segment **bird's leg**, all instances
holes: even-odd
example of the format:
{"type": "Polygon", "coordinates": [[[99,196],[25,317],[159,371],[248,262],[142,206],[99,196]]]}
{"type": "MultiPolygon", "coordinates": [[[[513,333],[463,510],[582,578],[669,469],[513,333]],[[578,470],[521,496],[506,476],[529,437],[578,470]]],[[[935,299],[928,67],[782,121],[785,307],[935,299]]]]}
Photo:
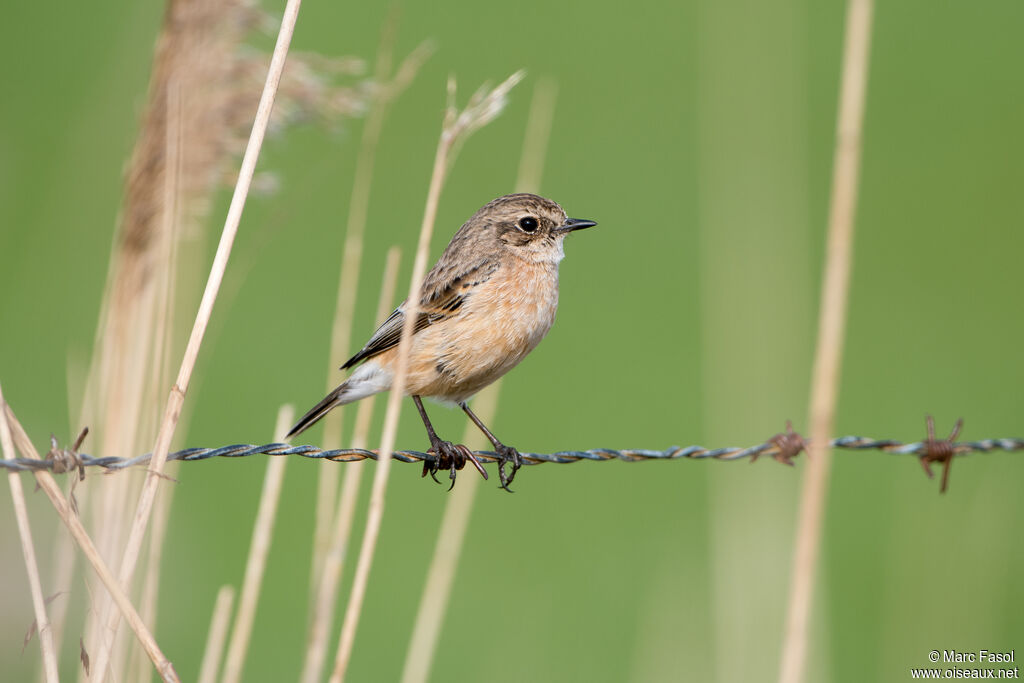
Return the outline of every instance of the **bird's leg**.
{"type": "Polygon", "coordinates": [[[434,460],[425,460],[422,476],[426,476],[428,472],[436,482],[440,483],[436,478],[436,473],[441,469],[448,469],[450,473],[451,485],[449,490],[454,487],[456,472],[464,467],[467,460],[471,461],[484,479],[488,478],[486,471],[479,462],[471,450],[464,445],[458,445],[448,441],[441,440],[437,435],[427,415],[419,395],[413,395],[412,397],[427,431],[431,446],[430,450],[435,456],[434,460]]]}
{"type": "Polygon", "coordinates": [[[492,443],[499,457],[498,466],[499,471],[500,487],[507,491],[512,492],[508,487],[513,480],[518,470],[522,465],[522,457],[516,448],[503,444],[483,423],[468,406],[465,401],[458,404],[467,415],[492,443]],[[507,477],[504,469],[507,462],[511,462],[512,468],[511,472],[507,477]]]}

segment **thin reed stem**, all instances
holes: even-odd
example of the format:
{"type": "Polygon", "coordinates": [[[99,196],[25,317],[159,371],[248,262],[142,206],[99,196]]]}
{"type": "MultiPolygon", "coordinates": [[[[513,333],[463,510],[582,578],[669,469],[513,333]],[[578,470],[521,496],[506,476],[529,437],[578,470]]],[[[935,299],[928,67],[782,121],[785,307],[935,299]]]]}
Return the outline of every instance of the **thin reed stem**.
{"type": "MultiPolygon", "coordinates": [[[[171,663],[165,656],[125,593],[102,558],[92,540],[51,474],[46,471],[33,472],[39,485],[50,500],[62,520],[81,549],[86,559],[91,565],[132,629],[164,681],[177,683],[179,679],[171,663]]],[[[30,439],[7,403],[0,403],[0,409],[4,409],[18,450],[27,458],[41,459],[30,439]]]]}
{"type": "MultiPolygon", "coordinates": [[[[422,683],[427,680],[446,611],[473,505],[481,480],[476,477],[467,477],[447,500],[434,551],[427,573],[401,679],[402,683],[422,683]]],[[[496,412],[500,380],[481,391],[474,401],[474,411],[485,424],[492,422],[496,412]]],[[[483,434],[469,421],[462,442],[473,450],[486,446],[483,434]]]]}
{"type": "Polygon", "coordinates": [[[539,193],[542,176],[553,120],[558,91],[558,84],[552,78],[540,78],[534,88],[529,112],[521,157],[515,186],[516,192],[539,193]]]}
{"type": "Polygon", "coordinates": [[[225,585],[218,591],[212,616],[197,683],[214,683],[220,664],[228,629],[235,592],[233,586],[225,585]]]}
{"type": "MultiPolygon", "coordinates": [[[[414,683],[427,681],[448,603],[479,482],[477,478],[470,476],[468,490],[464,484],[458,493],[447,500],[433,557],[429,567],[402,675],[402,683],[414,683]]],[[[538,193],[554,114],[557,86],[552,79],[541,79],[534,88],[515,188],[517,192],[538,193]]],[[[499,380],[478,394],[474,401],[474,410],[485,425],[491,423],[496,416],[501,384],[499,380]]],[[[475,450],[486,446],[483,436],[472,423],[467,423],[462,443],[475,450]]]]}
{"type": "MultiPolygon", "coordinates": [[[[358,152],[346,226],[329,357],[336,363],[349,355],[352,323],[357,297],[365,231],[377,150],[384,122],[390,105],[411,81],[429,53],[426,45],[421,45],[404,61],[394,79],[390,82],[397,23],[397,12],[393,10],[385,24],[378,50],[374,79],[376,88],[371,98],[358,152]]],[[[318,485],[314,537],[314,554],[311,569],[311,599],[320,584],[319,570],[323,565],[330,532],[339,476],[338,468],[320,468],[318,485]]],[[[324,418],[323,444],[328,448],[341,446],[343,406],[335,409],[324,418]]],[[[333,374],[328,376],[328,390],[334,387],[333,374]]]]}
{"type": "MultiPolygon", "coordinates": [[[[184,398],[224,275],[258,159],[294,30],[301,0],[288,0],[253,126],[245,152],[217,251],[175,384],[171,389],[157,438],[149,473],[143,485],[118,576],[121,586],[128,586],[133,575],[169,448],[180,416],[184,398]]],[[[96,661],[96,670],[101,677],[105,671],[113,639],[102,638],[96,661]]],[[[115,612],[107,626],[109,633],[116,633],[119,617],[115,612]]]]}
{"type": "Polygon", "coordinates": [[[478,90],[462,113],[454,108],[455,79],[448,79],[449,105],[436,153],[418,243],[409,292],[407,309],[398,350],[395,378],[389,395],[379,458],[370,498],[366,525],[349,600],[339,640],[339,645],[330,682],[335,683],[342,681],[348,666],[383,515],[385,495],[401,404],[405,389],[409,350],[423,279],[426,273],[429,247],[445,176],[455,156],[454,152],[469,134],[491,121],[504,107],[506,94],[524,75],[518,71],[492,91],[478,90]]]}
{"type": "MultiPolygon", "coordinates": [[[[8,477],[12,500],[28,578],[31,597],[35,614],[36,627],[42,652],[45,679],[49,682],[59,681],[55,647],[50,622],[47,615],[45,602],[42,592],[41,583],[21,479],[17,472],[9,471],[8,477]]],[[[16,457],[3,396],[0,388],[0,448],[5,457],[10,458],[16,457]]]]}
{"type": "MultiPolygon", "coordinates": [[[[384,111],[383,88],[378,87],[370,99],[357,157],[349,205],[329,351],[330,362],[335,363],[348,355],[351,341],[351,329],[357,295],[363,250],[363,239],[368,211],[370,190],[384,111]]],[[[335,468],[319,468],[317,497],[314,527],[314,551],[311,565],[310,596],[312,601],[320,585],[320,574],[328,548],[340,472],[335,468]]],[[[394,14],[386,21],[377,54],[374,81],[379,86],[388,78],[391,67],[395,33],[394,14]]],[[[337,447],[341,445],[344,406],[340,406],[323,417],[323,442],[326,447],[337,447]]],[[[332,373],[328,373],[327,390],[333,389],[335,381],[332,373]]]]}
{"type": "Polygon", "coordinates": [[[443,134],[438,146],[419,239],[408,298],[409,306],[405,319],[399,344],[396,374],[388,399],[380,452],[370,497],[366,525],[349,600],[346,610],[333,671],[330,679],[331,683],[340,683],[344,678],[350,658],[383,515],[385,492],[389,473],[408,367],[408,355],[420,292],[426,269],[429,247],[451,144],[450,138],[443,134]]]}
{"type": "MultiPolygon", "coordinates": [[[[301,680],[305,683],[314,683],[320,680],[326,655],[328,638],[337,601],[337,595],[351,532],[363,466],[357,465],[347,470],[341,493],[337,501],[337,510],[330,515],[333,522],[327,550],[324,557],[314,598],[307,650],[301,680]]],[[[393,247],[388,251],[376,314],[376,320],[383,320],[392,308],[401,253],[399,247],[393,247]]],[[[353,448],[366,448],[375,399],[371,397],[359,402],[353,438],[353,448]]]]}
{"type": "MultiPolygon", "coordinates": [[[[52,588],[54,593],[69,594],[75,570],[76,553],[73,540],[58,527],[54,532],[52,552],[52,588]]],[[[61,649],[62,638],[70,600],[63,598],[52,603],[49,613],[51,637],[53,641],[55,652],[59,653],[61,649]]]]}
{"type": "MultiPolygon", "coordinates": [[[[158,499],[153,517],[152,529],[150,534],[145,573],[139,598],[139,612],[144,621],[154,627],[156,623],[164,543],[168,524],[170,509],[170,495],[166,495],[158,499]]],[[[134,650],[133,660],[137,659],[134,668],[135,674],[131,678],[137,681],[149,680],[150,667],[143,653],[134,650]]]]}
{"type": "MultiPolygon", "coordinates": [[[[182,174],[181,161],[183,148],[181,91],[178,81],[172,77],[168,80],[165,152],[165,168],[163,188],[162,215],[163,226],[159,233],[160,238],[158,263],[159,275],[158,295],[159,303],[156,310],[153,361],[154,372],[148,393],[147,404],[156,406],[159,399],[156,395],[170,380],[170,363],[172,340],[175,272],[177,267],[177,253],[179,214],[182,174]]],[[[175,487],[170,487],[156,502],[140,601],[140,613],[146,622],[152,625],[156,623],[162,554],[172,498],[175,487]]],[[[148,680],[149,666],[140,650],[134,649],[135,681],[148,680]]]]}
{"type": "MultiPolygon", "coordinates": [[[[256,517],[234,625],[225,660],[222,683],[237,683],[240,679],[254,623],[257,603],[271,543],[287,458],[269,458],[256,517]]],[[[290,405],[283,405],[279,411],[274,432],[274,441],[281,441],[294,417],[294,408],[290,405]]]]}
{"type": "Polygon", "coordinates": [[[873,0],[848,0],[846,28],[831,196],[828,237],[820,307],[818,337],[812,379],[809,413],[810,432],[809,463],[802,485],[788,607],[779,678],[780,683],[798,683],[804,679],[808,649],[809,623],[819,557],[831,454],[827,446],[834,423],[840,376],[853,249],[853,232],[860,166],[862,127],[867,83],[873,0]]]}

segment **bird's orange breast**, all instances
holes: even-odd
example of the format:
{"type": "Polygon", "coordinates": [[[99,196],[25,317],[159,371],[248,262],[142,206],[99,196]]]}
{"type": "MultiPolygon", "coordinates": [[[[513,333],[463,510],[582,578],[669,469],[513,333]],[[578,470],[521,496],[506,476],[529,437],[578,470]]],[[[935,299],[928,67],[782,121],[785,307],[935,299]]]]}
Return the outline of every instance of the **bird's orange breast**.
{"type": "Polygon", "coordinates": [[[558,300],[558,265],[530,263],[518,260],[513,264],[504,264],[491,278],[468,291],[466,300],[454,316],[424,328],[414,337],[406,392],[456,402],[465,400],[503,375],[522,360],[546,335],[554,321],[558,300]]]}

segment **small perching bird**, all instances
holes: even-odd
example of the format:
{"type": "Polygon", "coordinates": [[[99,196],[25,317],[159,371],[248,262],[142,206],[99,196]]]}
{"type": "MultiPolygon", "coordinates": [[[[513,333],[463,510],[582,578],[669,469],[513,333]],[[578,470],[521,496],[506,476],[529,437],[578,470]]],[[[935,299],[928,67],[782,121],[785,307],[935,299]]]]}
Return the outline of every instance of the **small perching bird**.
{"type": "MultiPolygon", "coordinates": [[[[564,257],[563,242],[568,233],[597,225],[594,221],[569,218],[555,201],[526,193],[501,196],[482,207],[456,233],[423,282],[418,315],[413,328],[405,390],[412,398],[426,428],[435,459],[424,462],[424,475],[448,468],[453,486],[457,471],[470,460],[486,480],[487,473],[469,448],[438,438],[420,400],[425,396],[444,403],[457,404],[490,440],[499,456],[500,487],[507,489],[522,463],[518,450],[499,441],[466,404],[472,396],[516,366],[542,340],[554,322],[558,301],[558,266],[564,257]],[[512,472],[506,477],[505,464],[511,462],[512,472]]],[[[288,438],[303,432],[332,409],[390,389],[395,377],[400,339],[409,304],[407,299],[380,326],[363,348],[344,364],[341,370],[358,366],[351,376],[310,409],[289,432],[288,438]]]]}

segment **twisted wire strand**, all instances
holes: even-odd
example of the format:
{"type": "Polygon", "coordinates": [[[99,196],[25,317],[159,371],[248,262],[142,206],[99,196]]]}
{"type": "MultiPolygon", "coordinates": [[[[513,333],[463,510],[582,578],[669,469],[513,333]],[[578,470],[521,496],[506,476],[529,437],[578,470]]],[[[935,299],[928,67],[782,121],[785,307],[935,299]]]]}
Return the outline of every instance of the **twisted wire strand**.
{"type": "MultiPolygon", "coordinates": [[[[798,434],[789,431],[760,444],[746,448],[732,447],[710,449],[697,445],[685,447],[673,446],[663,450],[635,449],[597,449],[560,451],[548,454],[521,453],[525,465],[548,463],[566,464],[586,460],[596,461],[619,460],[630,462],[653,460],[702,459],[708,458],[728,461],[768,456],[786,464],[807,445],[798,434]]],[[[220,457],[236,458],[263,454],[274,456],[297,456],[341,462],[352,462],[378,458],[379,451],[353,448],[326,450],[310,445],[293,446],[280,442],[261,445],[237,444],[214,448],[189,448],[169,454],[167,460],[188,462],[220,457]]],[[[42,460],[19,458],[0,461],[0,469],[15,471],[49,470],[55,473],[74,471],[86,467],[100,467],[110,472],[147,464],[153,455],[149,453],[129,459],[110,457],[96,457],[67,450],[52,450],[47,458],[42,460]]],[[[843,436],[830,440],[830,448],[852,450],[876,450],[901,455],[914,455],[924,459],[936,460],[935,454],[936,442],[932,439],[907,443],[856,436],[843,436]]],[[[1024,438],[998,438],[975,441],[941,442],[955,456],[984,452],[1024,450],[1024,438]]],[[[400,462],[413,463],[436,459],[433,454],[410,450],[394,451],[393,457],[400,462]]],[[[481,450],[473,453],[482,462],[496,462],[501,459],[495,451],[481,450]]]]}

